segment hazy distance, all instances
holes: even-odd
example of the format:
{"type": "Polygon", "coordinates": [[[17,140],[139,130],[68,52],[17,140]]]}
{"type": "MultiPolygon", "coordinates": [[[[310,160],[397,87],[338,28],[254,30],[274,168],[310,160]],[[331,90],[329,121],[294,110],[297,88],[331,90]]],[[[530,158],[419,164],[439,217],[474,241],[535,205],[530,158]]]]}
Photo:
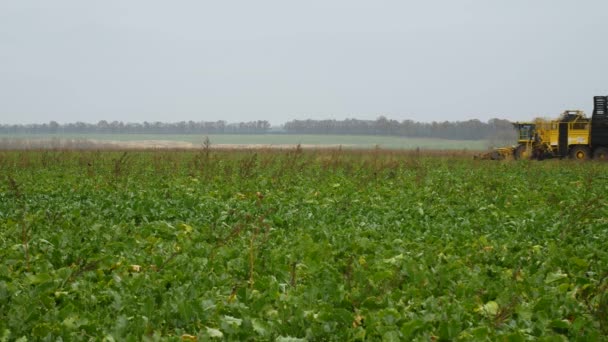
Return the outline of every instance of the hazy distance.
{"type": "Polygon", "coordinates": [[[608,1],[524,0],[498,1],[358,1],[354,0],[268,1],[76,1],[0,1],[0,124],[113,120],[128,122],[159,121],[168,122],[225,120],[229,122],[267,120],[276,125],[294,119],[358,118],[374,119],[381,115],[398,120],[433,121],[501,118],[523,121],[538,116],[556,117],[564,109],[582,109],[591,113],[593,95],[608,95],[607,72],[608,56],[606,15],[608,11],[608,1]]]}

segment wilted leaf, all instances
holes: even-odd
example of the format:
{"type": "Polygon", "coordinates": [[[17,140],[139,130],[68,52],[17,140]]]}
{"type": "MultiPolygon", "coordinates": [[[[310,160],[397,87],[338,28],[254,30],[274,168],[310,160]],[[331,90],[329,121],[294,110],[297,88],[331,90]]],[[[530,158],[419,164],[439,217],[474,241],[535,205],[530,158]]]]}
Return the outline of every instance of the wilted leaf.
{"type": "Polygon", "coordinates": [[[556,271],[558,272],[555,272],[547,274],[547,276],[545,280],[546,285],[547,284],[563,279],[568,277],[568,275],[560,271],[556,271]]]}

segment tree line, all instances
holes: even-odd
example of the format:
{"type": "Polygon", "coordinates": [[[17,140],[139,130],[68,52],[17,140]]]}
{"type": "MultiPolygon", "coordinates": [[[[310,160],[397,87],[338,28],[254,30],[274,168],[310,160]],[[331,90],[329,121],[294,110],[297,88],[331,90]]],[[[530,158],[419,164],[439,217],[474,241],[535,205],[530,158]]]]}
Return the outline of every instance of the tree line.
{"type": "Polygon", "coordinates": [[[478,120],[433,122],[429,123],[410,120],[396,121],[382,116],[375,120],[359,120],[355,119],[337,120],[294,120],[286,123],[284,127],[285,133],[300,134],[350,134],[373,135],[386,135],[410,137],[420,137],[463,140],[479,140],[497,136],[513,134],[513,126],[509,120],[492,119],[485,123],[478,120]]]}
{"type": "MultiPolygon", "coordinates": [[[[295,134],[326,134],[349,135],[385,135],[409,137],[419,137],[464,140],[478,140],[499,137],[507,137],[513,134],[513,126],[508,120],[492,119],[487,122],[483,122],[479,120],[431,122],[418,122],[411,120],[396,121],[382,116],[374,120],[360,120],[356,119],[336,120],[293,120],[286,123],[282,127],[272,129],[272,133],[295,134]]],[[[260,134],[271,133],[271,126],[268,121],[262,120],[234,123],[228,123],[224,121],[183,121],[170,123],[158,122],[126,123],[119,121],[109,122],[102,120],[95,124],[80,122],[61,124],[55,121],[41,124],[5,125],[0,124],[0,134],[90,134],[94,133],[103,134],[260,134]]]]}
{"type": "Polygon", "coordinates": [[[88,134],[92,134],[96,133],[101,134],[258,134],[267,133],[271,126],[268,121],[262,120],[234,123],[228,123],[224,120],[211,122],[201,121],[197,122],[193,121],[183,121],[170,123],[160,122],[126,123],[119,121],[115,121],[109,122],[104,119],[95,124],[91,123],[80,122],[61,124],[55,121],[41,124],[7,125],[0,125],[0,133],[11,134],[62,134],[67,133],[88,134]]]}

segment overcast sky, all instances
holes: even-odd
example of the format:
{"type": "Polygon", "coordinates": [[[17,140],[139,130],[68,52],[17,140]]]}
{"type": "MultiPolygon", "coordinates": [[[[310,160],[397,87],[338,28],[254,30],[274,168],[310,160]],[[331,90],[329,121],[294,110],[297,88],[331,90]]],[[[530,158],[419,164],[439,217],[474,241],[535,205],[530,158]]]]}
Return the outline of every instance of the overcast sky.
{"type": "Polygon", "coordinates": [[[554,117],[566,109],[582,109],[591,114],[593,95],[608,95],[608,1],[526,0],[359,1],[355,0],[157,1],[146,0],[86,1],[18,1],[0,0],[0,123],[28,123],[115,120],[130,122],[154,121],[225,120],[231,122],[265,119],[276,125],[295,118],[374,119],[380,115],[399,120],[431,121],[502,118],[522,121],[538,116],[554,117]]]}

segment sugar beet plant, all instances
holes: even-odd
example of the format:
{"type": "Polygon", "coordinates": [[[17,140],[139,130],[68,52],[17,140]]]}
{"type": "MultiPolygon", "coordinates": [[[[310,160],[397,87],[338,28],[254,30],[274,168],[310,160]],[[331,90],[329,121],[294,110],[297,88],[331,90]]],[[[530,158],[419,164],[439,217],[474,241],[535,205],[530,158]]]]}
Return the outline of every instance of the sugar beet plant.
{"type": "Polygon", "coordinates": [[[600,340],[608,334],[608,205],[608,165],[600,163],[475,161],[456,156],[424,156],[393,151],[295,151],[111,152],[28,151],[0,153],[0,340],[71,340],[258,340],[262,341],[347,340],[566,340],[600,340]]]}

